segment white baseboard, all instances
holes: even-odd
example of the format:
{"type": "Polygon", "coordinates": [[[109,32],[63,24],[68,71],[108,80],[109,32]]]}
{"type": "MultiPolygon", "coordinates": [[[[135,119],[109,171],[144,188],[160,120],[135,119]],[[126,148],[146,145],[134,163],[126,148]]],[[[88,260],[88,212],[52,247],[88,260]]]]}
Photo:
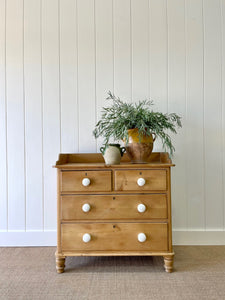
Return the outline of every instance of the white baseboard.
{"type": "MultiPolygon", "coordinates": [[[[31,231],[27,232],[21,231],[12,231],[8,232],[0,232],[0,247],[24,247],[29,246],[27,247],[38,246],[56,246],[57,237],[56,235],[56,231],[31,231]]],[[[176,245],[225,245],[225,231],[183,231],[173,230],[173,244],[176,245]]]]}
{"type": "Polygon", "coordinates": [[[176,245],[225,245],[225,231],[182,231],[174,230],[173,233],[173,244],[176,245]]]}
{"type": "Polygon", "coordinates": [[[0,247],[24,247],[31,246],[29,247],[36,246],[56,246],[57,240],[57,236],[56,231],[26,231],[28,232],[20,231],[12,231],[8,232],[0,232],[0,247]]]}

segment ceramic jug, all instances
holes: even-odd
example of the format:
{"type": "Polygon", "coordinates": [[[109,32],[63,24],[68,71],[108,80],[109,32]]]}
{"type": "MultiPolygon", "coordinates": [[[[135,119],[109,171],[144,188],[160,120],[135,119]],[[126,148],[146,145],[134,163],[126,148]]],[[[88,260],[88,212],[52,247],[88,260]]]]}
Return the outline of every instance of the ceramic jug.
{"type": "Polygon", "coordinates": [[[104,146],[106,147],[101,147],[100,150],[104,158],[105,162],[105,164],[109,165],[116,164],[120,164],[121,157],[122,157],[124,152],[126,151],[125,147],[120,147],[120,144],[108,144],[104,146]]]}

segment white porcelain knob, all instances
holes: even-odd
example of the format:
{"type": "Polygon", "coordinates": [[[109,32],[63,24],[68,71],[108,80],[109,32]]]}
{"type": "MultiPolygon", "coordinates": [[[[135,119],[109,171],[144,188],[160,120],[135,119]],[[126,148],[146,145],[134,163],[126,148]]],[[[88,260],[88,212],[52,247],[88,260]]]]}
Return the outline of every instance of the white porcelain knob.
{"type": "Polygon", "coordinates": [[[85,186],[89,186],[91,181],[90,180],[89,178],[84,178],[82,181],[82,185],[85,186]]]}
{"type": "Polygon", "coordinates": [[[137,182],[138,186],[144,186],[146,182],[144,178],[138,178],[137,182]]]}
{"type": "Polygon", "coordinates": [[[82,208],[83,212],[89,212],[91,208],[90,204],[86,203],[84,204],[83,204],[82,208]]]}
{"type": "Polygon", "coordinates": [[[137,207],[138,212],[142,213],[146,211],[146,206],[143,204],[139,204],[137,207]]]}
{"type": "Polygon", "coordinates": [[[83,242],[87,243],[91,241],[91,235],[89,233],[85,233],[83,236],[83,242]]]}
{"type": "Polygon", "coordinates": [[[138,236],[138,241],[141,242],[145,242],[146,240],[146,235],[143,233],[139,233],[138,236]]]}

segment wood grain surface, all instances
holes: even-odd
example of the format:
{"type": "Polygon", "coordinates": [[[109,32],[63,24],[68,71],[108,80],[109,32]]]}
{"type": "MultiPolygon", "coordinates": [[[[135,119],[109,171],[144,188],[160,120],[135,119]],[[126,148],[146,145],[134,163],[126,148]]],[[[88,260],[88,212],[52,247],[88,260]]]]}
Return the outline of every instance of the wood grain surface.
{"type": "Polygon", "coordinates": [[[95,220],[100,219],[104,220],[111,219],[137,219],[144,220],[148,219],[167,218],[167,199],[166,194],[138,194],[134,195],[69,195],[61,197],[61,220],[95,220]],[[144,204],[146,207],[146,211],[142,213],[138,212],[137,207],[140,204],[144,204]],[[83,212],[82,207],[85,203],[89,204],[91,208],[89,212],[83,212]]]}
{"type": "Polygon", "coordinates": [[[120,191],[136,191],[140,192],[144,190],[146,191],[157,190],[167,190],[166,171],[165,169],[159,170],[144,170],[140,169],[138,170],[121,170],[115,171],[115,190],[120,191]],[[137,183],[138,178],[144,178],[146,182],[145,185],[140,187],[137,183]]]}
{"type": "Polygon", "coordinates": [[[84,192],[111,191],[111,171],[68,171],[60,173],[62,177],[61,184],[61,191],[64,192],[64,191],[69,192],[75,192],[79,191],[84,192]],[[90,185],[88,186],[83,186],[81,181],[85,178],[89,178],[90,180],[90,185]]]}
{"type": "Polygon", "coordinates": [[[168,247],[167,238],[168,234],[167,229],[167,224],[133,223],[99,223],[95,224],[91,223],[85,224],[62,224],[62,251],[64,252],[74,250],[99,250],[110,251],[114,250],[119,251],[139,251],[167,251],[168,247]],[[147,238],[145,242],[142,243],[138,241],[137,235],[142,232],[146,234],[147,238]],[[89,233],[91,236],[91,241],[87,243],[83,242],[82,238],[85,233],[89,233]]]}

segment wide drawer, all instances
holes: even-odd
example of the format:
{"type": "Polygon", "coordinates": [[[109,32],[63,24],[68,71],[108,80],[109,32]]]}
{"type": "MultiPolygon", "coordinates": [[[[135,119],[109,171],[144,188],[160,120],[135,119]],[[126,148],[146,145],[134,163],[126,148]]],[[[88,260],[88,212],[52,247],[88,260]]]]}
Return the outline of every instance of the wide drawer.
{"type": "Polygon", "coordinates": [[[162,191],[167,189],[167,171],[164,169],[158,169],[154,170],[150,169],[152,170],[116,170],[115,173],[115,190],[118,191],[157,191],[162,190],[162,191]]]}
{"type": "Polygon", "coordinates": [[[168,251],[168,243],[167,239],[168,235],[167,223],[157,223],[153,224],[147,223],[107,223],[83,224],[77,223],[79,224],[62,224],[62,251],[90,250],[101,251],[113,250],[122,251],[126,250],[130,251],[134,250],[139,251],[168,251]],[[143,232],[147,239],[143,242],[138,241],[138,235],[143,232]],[[88,242],[83,242],[83,236],[88,233],[92,239],[88,242]]]}
{"type": "Polygon", "coordinates": [[[111,181],[112,181],[111,171],[62,171],[61,174],[61,191],[64,192],[88,192],[107,191],[105,192],[111,191],[112,185],[111,181]],[[90,183],[87,185],[88,181],[88,179],[90,183]]]}
{"type": "Polygon", "coordinates": [[[84,195],[62,196],[61,199],[61,213],[62,211],[61,220],[76,220],[113,219],[146,219],[167,218],[167,199],[165,194],[138,194],[134,195],[84,195]],[[138,212],[141,210],[143,212],[138,212]]]}

